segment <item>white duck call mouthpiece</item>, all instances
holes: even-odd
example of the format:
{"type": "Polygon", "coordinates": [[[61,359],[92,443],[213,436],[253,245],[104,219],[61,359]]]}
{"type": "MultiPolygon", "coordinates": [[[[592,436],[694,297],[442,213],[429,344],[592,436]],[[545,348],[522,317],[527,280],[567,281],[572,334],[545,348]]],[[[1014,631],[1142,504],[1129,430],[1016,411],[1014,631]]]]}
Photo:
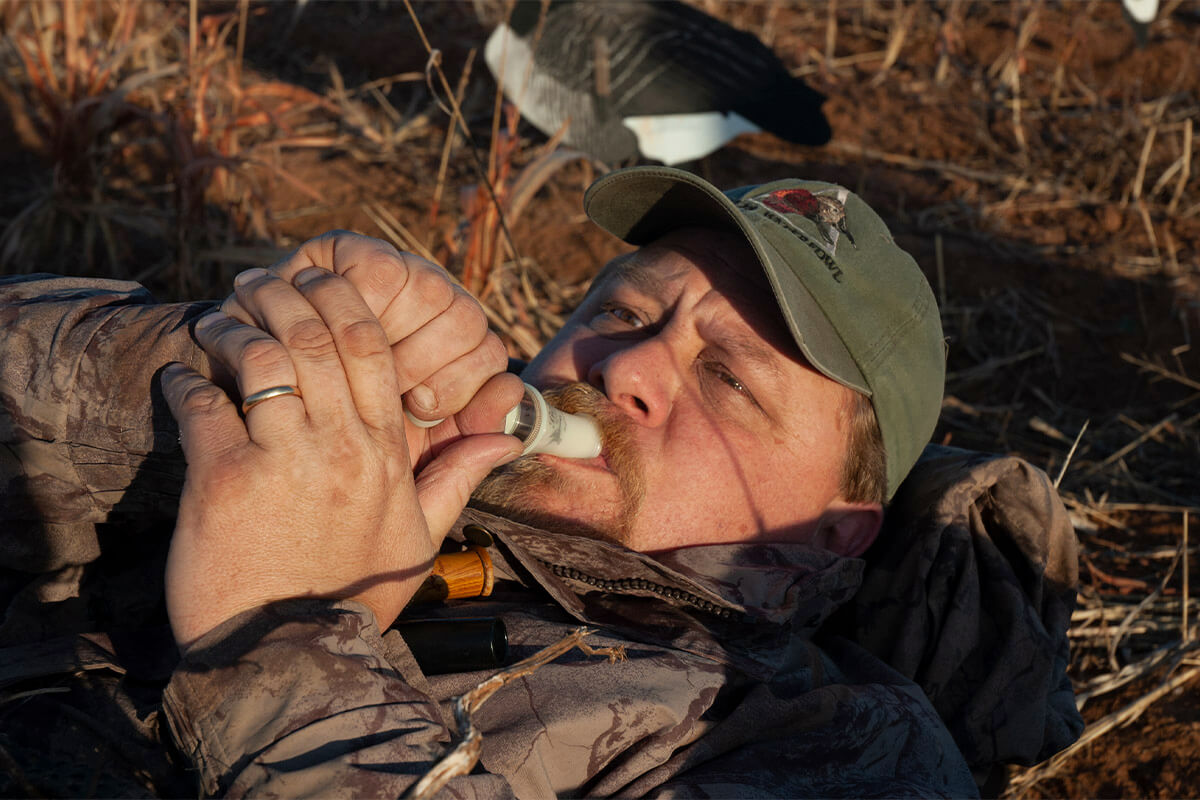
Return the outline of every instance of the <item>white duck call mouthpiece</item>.
{"type": "Polygon", "coordinates": [[[602,448],[602,441],[599,425],[589,416],[564,412],[548,404],[540,392],[533,386],[525,383],[525,394],[520,403],[506,415],[504,432],[522,440],[526,444],[521,456],[540,453],[566,458],[584,459],[598,457],[602,448]]]}
{"type": "MultiPolygon", "coordinates": [[[[520,403],[507,413],[503,432],[521,439],[525,446],[521,456],[542,453],[565,458],[586,459],[599,456],[602,449],[602,440],[599,426],[590,416],[568,413],[549,405],[538,389],[526,383],[524,395],[520,403]]],[[[405,409],[405,414],[411,422],[419,427],[428,428],[440,424],[444,419],[421,420],[405,409]]]]}

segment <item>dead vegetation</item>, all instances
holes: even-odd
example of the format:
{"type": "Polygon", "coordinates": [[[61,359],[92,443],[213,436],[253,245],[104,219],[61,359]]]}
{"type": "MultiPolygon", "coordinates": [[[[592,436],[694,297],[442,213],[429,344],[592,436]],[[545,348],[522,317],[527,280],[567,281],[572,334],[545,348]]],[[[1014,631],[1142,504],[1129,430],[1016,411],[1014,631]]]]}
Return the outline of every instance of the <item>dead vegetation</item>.
{"type": "MultiPolygon", "coordinates": [[[[1083,544],[1080,603],[1072,632],[1073,674],[1089,725],[1083,743],[1036,769],[1015,772],[1010,796],[1185,793],[1196,769],[1161,787],[1111,766],[1091,743],[1136,733],[1147,709],[1188,702],[1176,693],[1197,674],[1195,592],[1189,584],[1200,497],[1200,379],[1192,337],[1200,316],[1200,204],[1195,161],[1200,90],[1200,2],[1164,1],[1146,50],[1137,50],[1115,0],[921,3],[832,0],[823,4],[694,0],[697,5],[767,40],[792,68],[826,94],[836,138],[824,149],[788,147],[765,137],[747,137],[692,167],[720,184],[735,185],[792,173],[846,183],[877,205],[922,264],[941,300],[951,359],[939,441],[980,449],[1018,452],[1056,477],[1083,544]]],[[[619,249],[585,226],[578,212],[581,189],[601,167],[543,140],[498,103],[490,78],[474,56],[504,3],[308,3],[299,15],[283,4],[31,0],[0,5],[1,133],[11,133],[0,213],[0,269],[106,275],[143,281],[164,298],[223,295],[237,269],[268,262],[298,241],[331,226],[355,227],[441,262],[480,296],[515,357],[533,354],[580,297],[590,270],[619,249]]],[[[1176,761],[1200,746],[1200,736],[1183,726],[1176,761]]]]}
{"type": "Polygon", "coordinates": [[[454,698],[453,711],[456,724],[455,745],[416,783],[406,792],[405,797],[427,800],[436,796],[449,780],[458,776],[470,774],[478,762],[482,748],[482,735],[475,725],[473,714],[500,689],[528,675],[573,649],[579,649],[587,656],[604,656],[611,662],[623,661],[626,657],[624,646],[608,647],[593,647],[584,640],[592,631],[585,627],[579,627],[566,636],[526,658],[498,672],[462,695],[454,698]]]}

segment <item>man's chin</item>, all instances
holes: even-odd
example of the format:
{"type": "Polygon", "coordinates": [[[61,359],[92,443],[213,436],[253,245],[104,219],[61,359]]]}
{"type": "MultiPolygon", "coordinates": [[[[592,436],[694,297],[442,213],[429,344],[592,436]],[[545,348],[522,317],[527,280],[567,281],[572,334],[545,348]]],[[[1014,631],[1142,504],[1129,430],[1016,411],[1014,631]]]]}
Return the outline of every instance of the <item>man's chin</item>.
{"type": "Polygon", "coordinates": [[[596,520],[598,514],[589,512],[583,504],[556,502],[572,494],[563,478],[553,469],[537,458],[521,458],[490,474],[473,493],[471,503],[472,507],[521,523],[553,532],[564,533],[626,545],[625,526],[615,520],[596,520]],[[555,508],[564,504],[571,510],[564,512],[555,508]],[[581,519],[580,514],[588,514],[589,519],[581,519]]]}

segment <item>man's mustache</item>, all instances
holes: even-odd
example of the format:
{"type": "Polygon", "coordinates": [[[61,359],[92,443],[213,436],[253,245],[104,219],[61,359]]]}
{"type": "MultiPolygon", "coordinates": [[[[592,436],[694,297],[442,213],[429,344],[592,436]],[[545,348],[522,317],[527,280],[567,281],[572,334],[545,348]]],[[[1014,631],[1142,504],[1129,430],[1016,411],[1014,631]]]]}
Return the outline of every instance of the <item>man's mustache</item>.
{"type": "Polygon", "coordinates": [[[586,415],[594,419],[600,428],[604,451],[610,450],[610,442],[628,440],[630,436],[629,428],[630,422],[614,408],[603,393],[588,383],[574,382],[550,388],[541,391],[548,404],[568,413],[586,415]]]}
{"type": "Polygon", "coordinates": [[[645,493],[644,477],[633,434],[634,424],[625,414],[615,407],[601,391],[587,383],[574,382],[544,390],[543,395],[549,404],[569,413],[585,414],[593,418],[600,428],[603,445],[602,453],[610,470],[616,475],[626,497],[626,502],[635,508],[640,505],[645,493]]]}

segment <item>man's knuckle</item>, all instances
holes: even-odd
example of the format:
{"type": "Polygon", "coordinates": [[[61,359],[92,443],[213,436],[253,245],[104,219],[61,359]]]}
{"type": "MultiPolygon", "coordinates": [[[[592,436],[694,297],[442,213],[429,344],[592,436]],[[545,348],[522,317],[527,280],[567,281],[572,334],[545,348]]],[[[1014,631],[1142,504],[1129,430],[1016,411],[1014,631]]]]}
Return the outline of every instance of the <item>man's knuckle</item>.
{"type": "Polygon", "coordinates": [[[410,276],[410,269],[402,254],[389,243],[373,239],[364,239],[364,252],[356,254],[353,260],[343,271],[344,276],[357,288],[364,299],[377,298],[386,303],[403,293],[410,276]]]}
{"type": "Polygon", "coordinates": [[[202,383],[196,382],[185,389],[181,398],[181,406],[187,414],[194,416],[201,416],[213,413],[223,406],[227,399],[223,391],[211,383],[202,383]]]}
{"type": "Polygon", "coordinates": [[[360,319],[345,324],[340,330],[338,336],[341,348],[351,357],[367,357],[380,355],[388,351],[388,343],[378,323],[373,319],[360,319]]]}
{"type": "Polygon", "coordinates": [[[478,303],[468,295],[457,293],[444,315],[452,325],[460,341],[469,344],[472,348],[484,339],[488,331],[488,323],[485,315],[478,303]]]}
{"type": "Polygon", "coordinates": [[[405,251],[395,250],[398,256],[404,263],[406,270],[413,272],[429,272],[435,275],[444,281],[449,282],[448,272],[440,265],[416,254],[410,251],[405,251]]]}
{"type": "Polygon", "coordinates": [[[390,243],[382,240],[368,237],[361,238],[365,251],[362,255],[361,262],[392,269],[405,268],[405,263],[399,250],[390,243]]]}
{"type": "Polygon", "coordinates": [[[241,350],[241,361],[243,365],[266,371],[273,371],[285,365],[288,357],[280,343],[265,336],[257,336],[246,341],[241,350]]]}
{"type": "Polygon", "coordinates": [[[315,270],[310,274],[306,274],[303,289],[304,294],[319,301],[327,297],[331,292],[335,292],[345,280],[342,276],[332,271],[322,269],[319,273],[315,270]]]}
{"type": "Polygon", "coordinates": [[[336,347],[331,333],[324,323],[315,319],[305,319],[290,325],[283,337],[283,342],[289,351],[293,351],[314,359],[319,359],[336,357],[336,347]]]}
{"type": "Polygon", "coordinates": [[[407,291],[411,292],[421,307],[429,310],[433,316],[443,313],[455,303],[456,293],[452,286],[443,275],[431,269],[422,269],[412,270],[409,278],[407,291]]]}
{"type": "Polygon", "coordinates": [[[508,352],[506,346],[497,334],[489,330],[482,344],[483,356],[488,366],[494,366],[499,371],[504,371],[508,365],[508,352]]]}
{"type": "Polygon", "coordinates": [[[342,275],[354,285],[365,300],[376,296],[387,298],[394,296],[403,286],[405,278],[402,270],[395,262],[378,256],[357,261],[345,269],[342,275]]]}

